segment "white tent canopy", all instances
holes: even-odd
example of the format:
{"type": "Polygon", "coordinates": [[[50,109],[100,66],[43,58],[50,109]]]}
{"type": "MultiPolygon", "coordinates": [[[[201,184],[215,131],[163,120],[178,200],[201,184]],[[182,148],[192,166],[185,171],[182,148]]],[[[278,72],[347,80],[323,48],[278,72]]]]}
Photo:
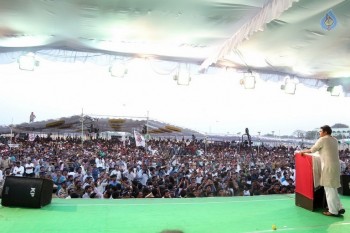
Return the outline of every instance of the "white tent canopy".
{"type": "Polygon", "coordinates": [[[111,117],[109,118],[93,117],[86,115],[74,115],[76,116],[62,117],[58,119],[51,119],[43,121],[24,123],[8,126],[0,126],[0,134],[20,133],[35,134],[54,134],[58,135],[71,134],[79,135],[82,133],[85,135],[89,134],[94,135],[104,132],[127,132],[132,134],[135,131],[145,134],[147,133],[153,137],[180,137],[184,136],[189,137],[193,136],[202,138],[205,135],[193,130],[172,125],[164,122],[143,118],[119,118],[111,117]]]}
{"type": "Polygon", "coordinates": [[[4,64],[17,62],[20,56],[32,51],[37,57],[55,61],[75,62],[80,61],[90,61],[105,65],[111,65],[116,61],[124,63],[130,58],[139,57],[192,65],[191,72],[211,72],[213,66],[231,68],[237,71],[250,71],[266,74],[263,78],[281,80],[287,75],[297,78],[301,82],[314,87],[341,85],[346,93],[350,93],[350,62],[348,58],[350,33],[348,33],[350,1],[346,0],[186,0],[173,1],[169,0],[106,0],[102,1],[48,0],[13,0],[0,2],[0,63],[4,64]]]}

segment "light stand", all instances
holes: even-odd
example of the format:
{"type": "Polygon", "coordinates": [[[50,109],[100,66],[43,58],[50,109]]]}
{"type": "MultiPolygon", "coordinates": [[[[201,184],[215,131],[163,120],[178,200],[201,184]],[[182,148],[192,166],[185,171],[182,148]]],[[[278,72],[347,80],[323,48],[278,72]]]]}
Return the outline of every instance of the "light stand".
{"type": "Polygon", "coordinates": [[[243,134],[242,135],[242,145],[244,142],[244,136],[248,137],[247,138],[248,145],[251,153],[251,157],[254,164],[255,166],[255,159],[253,153],[252,145],[251,136],[250,136],[248,128],[246,128],[245,131],[247,133],[243,134]]]}

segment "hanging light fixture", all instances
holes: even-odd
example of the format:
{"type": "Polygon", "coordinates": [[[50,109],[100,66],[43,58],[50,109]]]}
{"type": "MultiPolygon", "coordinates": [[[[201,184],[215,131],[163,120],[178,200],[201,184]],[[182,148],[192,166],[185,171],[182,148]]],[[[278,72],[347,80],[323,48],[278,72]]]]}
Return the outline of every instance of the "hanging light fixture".
{"type": "Polygon", "coordinates": [[[285,93],[288,94],[294,95],[296,90],[296,86],[298,81],[296,79],[292,79],[288,76],[286,76],[285,80],[285,84],[281,85],[281,90],[284,90],[285,93]]]}
{"type": "Polygon", "coordinates": [[[39,61],[36,60],[35,55],[34,53],[28,53],[28,54],[20,56],[18,60],[19,68],[19,69],[23,70],[32,71],[39,65],[39,61]]]}
{"type": "Polygon", "coordinates": [[[186,63],[186,68],[184,69],[183,67],[181,70],[181,66],[180,63],[176,73],[173,78],[176,82],[177,80],[177,84],[180,85],[188,86],[191,80],[190,71],[189,73],[189,68],[186,63]]]}
{"type": "Polygon", "coordinates": [[[243,85],[245,89],[253,89],[255,88],[255,84],[256,82],[255,77],[249,69],[248,72],[244,74],[244,75],[243,79],[240,80],[240,84],[243,85]]]}
{"type": "Polygon", "coordinates": [[[343,91],[343,89],[341,85],[336,85],[338,86],[331,86],[327,88],[327,91],[330,92],[331,96],[340,96],[340,95],[343,91]]]}
{"type": "Polygon", "coordinates": [[[128,70],[126,64],[122,62],[118,63],[116,62],[110,66],[109,71],[111,75],[111,76],[115,77],[122,78],[128,73],[128,70]]]}

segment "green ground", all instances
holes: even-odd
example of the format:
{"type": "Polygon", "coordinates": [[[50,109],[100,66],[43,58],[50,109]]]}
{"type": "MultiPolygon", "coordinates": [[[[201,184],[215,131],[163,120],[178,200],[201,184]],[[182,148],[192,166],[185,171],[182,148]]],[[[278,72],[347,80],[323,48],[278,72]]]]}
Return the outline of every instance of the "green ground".
{"type": "Polygon", "coordinates": [[[0,207],[0,232],[7,233],[24,232],[28,233],[51,232],[69,233],[73,232],[77,233],[84,232],[151,233],[158,233],[164,230],[180,230],[185,233],[206,233],[257,232],[274,232],[271,225],[276,224],[277,231],[290,232],[313,232],[350,233],[350,196],[341,196],[342,203],[347,211],[341,218],[323,216],[321,210],[312,212],[296,206],[294,195],[267,195],[265,196],[217,198],[159,199],[125,199],[121,200],[89,199],[72,199],[68,200],[53,198],[51,204],[40,209],[33,209],[9,207],[0,207]]]}

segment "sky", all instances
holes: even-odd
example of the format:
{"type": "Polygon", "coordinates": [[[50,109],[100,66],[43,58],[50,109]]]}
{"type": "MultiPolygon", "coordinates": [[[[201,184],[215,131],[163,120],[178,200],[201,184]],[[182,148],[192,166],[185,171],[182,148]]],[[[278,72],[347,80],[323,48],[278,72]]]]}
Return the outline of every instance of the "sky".
{"type": "Polygon", "coordinates": [[[158,69],[156,65],[147,60],[135,59],[128,64],[128,72],[124,78],[112,77],[108,71],[108,67],[87,63],[65,63],[42,61],[35,71],[28,71],[18,70],[18,63],[0,64],[0,79],[1,83],[0,100],[0,125],[7,125],[28,122],[30,113],[34,111],[37,121],[52,119],[74,115],[84,114],[102,117],[146,117],[182,127],[188,128],[209,134],[236,134],[248,128],[251,135],[261,134],[290,135],[297,130],[313,130],[325,124],[333,125],[339,123],[350,125],[350,97],[332,97],[325,88],[315,89],[306,87],[302,84],[298,84],[295,96],[286,94],[280,89],[281,83],[275,82],[266,82],[257,78],[255,89],[249,90],[238,84],[243,75],[232,70],[221,70],[213,74],[191,74],[191,83],[187,86],[181,86],[176,83],[171,72],[158,69]]]}

